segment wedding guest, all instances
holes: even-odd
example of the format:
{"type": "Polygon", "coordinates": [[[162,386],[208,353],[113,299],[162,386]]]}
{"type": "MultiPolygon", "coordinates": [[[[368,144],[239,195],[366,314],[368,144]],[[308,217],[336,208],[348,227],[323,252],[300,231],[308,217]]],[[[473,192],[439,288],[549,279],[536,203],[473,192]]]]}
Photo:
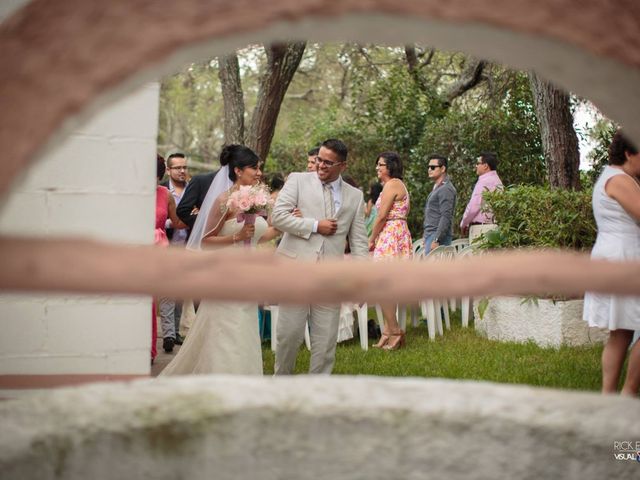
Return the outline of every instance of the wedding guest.
{"type": "MultiPolygon", "coordinates": [[[[594,186],[592,197],[593,209],[598,231],[596,241],[592,251],[592,258],[620,261],[638,261],[640,257],[640,184],[637,179],[640,174],[640,155],[637,148],[633,145],[618,131],[613,137],[609,150],[609,164],[603,171],[594,186]]],[[[640,297],[621,297],[587,292],[585,296],[583,318],[590,326],[609,329],[610,334],[602,354],[602,393],[616,393],[624,362],[635,331],[640,330],[640,297]]],[[[640,344],[636,343],[628,353],[627,373],[621,393],[630,396],[637,396],[640,388],[640,344]]]]}
{"type": "Polygon", "coordinates": [[[496,228],[492,213],[488,211],[484,208],[482,194],[487,191],[490,192],[503,187],[502,182],[498,175],[497,170],[498,159],[495,153],[489,152],[483,152],[477,159],[475,168],[478,179],[475,185],[469,202],[466,207],[460,225],[462,235],[469,235],[470,242],[483,234],[496,228]]]}
{"type": "MultiPolygon", "coordinates": [[[[164,247],[169,247],[169,241],[165,229],[167,218],[171,219],[174,229],[178,230],[188,227],[177,217],[176,210],[176,204],[174,199],[167,188],[159,184],[166,171],[165,159],[161,156],[157,154],[157,176],[155,222],[155,235],[154,244],[164,247]]],[[[156,315],[157,303],[157,299],[155,299],[152,306],[152,336],[151,357],[153,362],[157,354],[157,319],[156,315]]],[[[167,352],[167,347],[169,343],[172,351],[175,338],[165,338],[163,341],[163,347],[167,352]]],[[[163,330],[168,326],[163,324],[163,330]]],[[[172,324],[174,320],[172,317],[170,320],[172,324]]],[[[167,318],[165,322],[170,321],[167,318]]]]}
{"type": "Polygon", "coordinates": [[[426,157],[428,164],[428,177],[434,181],[434,186],[426,201],[424,211],[424,250],[425,254],[441,245],[450,245],[452,241],[452,228],[457,192],[447,174],[448,161],[446,157],[439,155],[431,155],[426,157]]]}
{"type": "MultiPolygon", "coordinates": [[[[164,297],[159,302],[163,339],[163,347],[166,353],[172,353],[174,344],[182,345],[183,341],[179,333],[183,302],[179,299],[164,297]]],[[[176,211],[179,206],[188,183],[188,166],[185,154],[177,152],[169,155],[166,161],[166,166],[168,174],[168,179],[160,184],[168,188],[176,204],[176,211]]],[[[165,228],[171,247],[176,248],[185,248],[189,229],[174,229],[171,219],[167,219],[165,228]]]]}
{"type": "Polygon", "coordinates": [[[180,203],[177,208],[177,214],[182,221],[188,225],[189,229],[192,229],[197,218],[198,213],[211,184],[218,171],[214,171],[192,177],[187,186],[182,196],[180,203]]]}
{"type": "Polygon", "coordinates": [[[369,191],[368,198],[365,208],[365,224],[367,232],[368,237],[371,237],[374,222],[377,215],[377,209],[375,205],[382,190],[382,185],[378,182],[374,182],[371,186],[369,191]]]}
{"type": "Polygon", "coordinates": [[[307,166],[306,168],[307,172],[315,172],[317,169],[316,158],[318,155],[320,148],[316,147],[309,150],[307,156],[307,166]]]}
{"type": "MultiPolygon", "coordinates": [[[[377,213],[369,240],[369,250],[373,250],[374,261],[383,261],[393,259],[410,258],[412,254],[412,244],[411,237],[407,224],[407,219],[410,209],[409,193],[402,180],[403,174],[403,167],[402,162],[398,154],[394,152],[382,152],[376,160],[376,172],[383,189],[376,202],[377,213]]],[[[396,350],[404,346],[405,340],[404,332],[400,329],[396,316],[397,304],[382,304],[381,308],[384,320],[384,328],[379,342],[374,347],[389,350],[396,350]]]]}

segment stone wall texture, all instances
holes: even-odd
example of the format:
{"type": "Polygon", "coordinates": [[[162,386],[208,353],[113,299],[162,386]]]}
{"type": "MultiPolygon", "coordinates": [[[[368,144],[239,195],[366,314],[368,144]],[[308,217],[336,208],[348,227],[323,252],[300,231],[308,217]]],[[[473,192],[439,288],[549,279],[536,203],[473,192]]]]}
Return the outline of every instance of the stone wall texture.
{"type": "Polygon", "coordinates": [[[608,331],[601,329],[589,327],[587,323],[582,320],[583,308],[583,300],[559,301],[555,302],[547,299],[516,297],[493,297],[488,300],[488,306],[481,317],[478,310],[478,301],[474,306],[475,330],[492,340],[523,343],[533,342],[542,347],[580,346],[605,342],[608,336],[608,331]]]}
{"type": "Polygon", "coordinates": [[[581,480],[611,478],[635,478],[638,462],[614,460],[614,441],[640,441],[640,402],[633,399],[496,384],[434,380],[337,377],[242,378],[197,376],[120,384],[98,385],[58,391],[22,400],[1,402],[0,466],[3,477],[26,479],[180,478],[197,479],[379,479],[479,479],[510,478],[525,479],[557,478],[581,480]]]}

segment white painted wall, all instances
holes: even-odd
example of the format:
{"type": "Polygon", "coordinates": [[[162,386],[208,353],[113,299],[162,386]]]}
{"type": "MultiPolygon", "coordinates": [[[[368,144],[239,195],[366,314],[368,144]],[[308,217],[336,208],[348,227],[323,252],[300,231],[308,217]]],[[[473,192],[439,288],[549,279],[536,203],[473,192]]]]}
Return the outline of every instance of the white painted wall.
{"type": "MultiPolygon", "coordinates": [[[[55,149],[48,153],[28,171],[22,181],[18,182],[0,210],[0,234],[21,234],[39,236],[81,235],[103,240],[147,245],[153,241],[159,85],[155,83],[146,85],[122,100],[112,104],[79,128],[55,149]]],[[[145,297],[29,296],[0,294],[0,374],[148,374],[149,366],[151,299],[145,297]]],[[[72,257],[67,266],[73,268],[72,257]]]]}

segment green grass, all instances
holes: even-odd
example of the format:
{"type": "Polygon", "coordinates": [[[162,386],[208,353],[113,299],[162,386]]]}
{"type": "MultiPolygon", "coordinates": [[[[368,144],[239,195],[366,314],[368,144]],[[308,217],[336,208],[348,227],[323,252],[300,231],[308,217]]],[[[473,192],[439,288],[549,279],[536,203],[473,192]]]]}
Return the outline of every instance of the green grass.
{"type": "MultiPolygon", "coordinates": [[[[396,351],[387,351],[371,348],[366,352],[361,350],[358,338],[338,344],[334,374],[441,378],[488,381],[557,388],[599,391],[601,379],[600,361],[603,345],[584,347],[541,348],[532,343],[522,344],[497,342],[478,336],[472,326],[466,329],[460,327],[459,313],[451,316],[452,329],[433,341],[429,341],[426,327],[422,324],[415,328],[408,326],[406,348],[396,351]]],[[[274,356],[266,342],[263,347],[264,371],[266,375],[273,374],[274,356]]],[[[296,373],[307,373],[309,364],[309,352],[302,346],[296,366],[296,373]]]]}

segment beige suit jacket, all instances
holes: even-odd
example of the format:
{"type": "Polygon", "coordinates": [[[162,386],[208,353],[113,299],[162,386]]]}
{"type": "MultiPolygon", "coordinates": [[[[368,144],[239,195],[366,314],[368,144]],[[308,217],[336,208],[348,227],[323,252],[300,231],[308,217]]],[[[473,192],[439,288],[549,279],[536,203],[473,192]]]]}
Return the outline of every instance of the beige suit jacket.
{"type": "Polygon", "coordinates": [[[362,192],[341,180],[341,205],[336,215],[337,221],[337,230],[334,235],[326,236],[312,232],[315,221],[323,220],[325,216],[323,190],[322,184],[315,172],[291,173],[278,196],[272,214],[272,225],[285,233],[277,250],[278,254],[291,258],[314,260],[324,257],[340,257],[344,255],[346,237],[348,236],[351,254],[356,257],[368,257],[368,240],[364,220],[364,205],[362,192]],[[292,216],[293,208],[297,208],[302,212],[303,218],[292,216]]]}

